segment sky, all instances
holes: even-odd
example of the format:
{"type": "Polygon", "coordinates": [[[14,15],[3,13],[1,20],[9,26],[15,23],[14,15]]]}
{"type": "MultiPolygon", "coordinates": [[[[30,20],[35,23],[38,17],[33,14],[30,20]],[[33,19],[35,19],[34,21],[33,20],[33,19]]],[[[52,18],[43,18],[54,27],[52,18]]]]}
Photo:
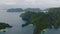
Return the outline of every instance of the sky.
{"type": "Polygon", "coordinates": [[[41,8],[42,9],[54,7],[60,7],[60,0],[0,0],[0,8],[41,8]]]}

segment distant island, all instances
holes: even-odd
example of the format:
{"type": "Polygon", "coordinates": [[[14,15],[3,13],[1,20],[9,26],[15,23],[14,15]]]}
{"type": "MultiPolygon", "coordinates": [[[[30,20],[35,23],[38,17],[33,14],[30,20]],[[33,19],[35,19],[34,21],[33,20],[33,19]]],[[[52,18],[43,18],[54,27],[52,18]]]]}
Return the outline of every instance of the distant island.
{"type": "Polygon", "coordinates": [[[8,24],[0,22],[0,31],[2,29],[11,28],[13,27],[8,24]]]}
{"type": "Polygon", "coordinates": [[[23,12],[23,9],[21,8],[10,8],[12,9],[8,9],[7,12],[23,12]]]}
{"type": "Polygon", "coordinates": [[[30,24],[33,24],[35,27],[33,34],[41,34],[43,31],[43,34],[46,30],[47,29],[52,29],[52,28],[56,29],[60,28],[60,8],[49,8],[46,12],[42,11],[44,12],[37,12],[39,13],[28,11],[20,15],[20,18],[21,16],[23,20],[27,21],[27,23],[26,24],[22,24],[22,27],[26,26],[30,24]],[[47,13],[47,11],[48,11],[48,12],[47,13]]]}
{"type": "Polygon", "coordinates": [[[39,8],[24,8],[26,9],[18,8],[11,8],[6,11],[8,12],[21,12],[26,11],[24,12],[28,11],[35,12],[40,12],[42,10],[39,8]]]}
{"type": "Polygon", "coordinates": [[[35,12],[40,12],[42,10],[39,8],[28,8],[24,9],[24,11],[28,11],[35,12]]]}

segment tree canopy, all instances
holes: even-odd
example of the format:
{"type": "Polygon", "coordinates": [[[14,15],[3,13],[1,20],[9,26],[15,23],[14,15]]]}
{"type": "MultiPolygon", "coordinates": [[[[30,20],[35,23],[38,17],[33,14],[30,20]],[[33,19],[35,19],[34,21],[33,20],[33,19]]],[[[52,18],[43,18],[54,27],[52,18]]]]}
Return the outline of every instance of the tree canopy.
{"type": "Polygon", "coordinates": [[[33,13],[28,11],[29,12],[26,12],[20,16],[24,18],[21,19],[25,19],[30,20],[25,24],[24,25],[28,24],[26,25],[31,24],[33,24],[35,27],[33,34],[41,34],[41,32],[45,29],[49,28],[50,29],[54,28],[57,29],[60,27],[60,8],[51,8],[47,11],[49,12],[44,13],[44,12],[33,13]],[[52,28],[52,26],[53,26],[53,27],[52,28]]]}

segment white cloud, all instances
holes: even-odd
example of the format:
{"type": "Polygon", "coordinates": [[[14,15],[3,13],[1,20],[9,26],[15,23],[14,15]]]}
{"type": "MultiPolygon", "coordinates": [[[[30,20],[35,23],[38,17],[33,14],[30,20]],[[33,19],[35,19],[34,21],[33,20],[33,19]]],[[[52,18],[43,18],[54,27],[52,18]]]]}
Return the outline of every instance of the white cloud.
{"type": "Polygon", "coordinates": [[[15,5],[17,3],[13,2],[6,2],[3,4],[10,5],[15,5]]]}
{"type": "Polygon", "coordinates": [[[29,7],[38,7],[43,8],[56,7],[60,7],[60,0],[0,0],[0,6],[1,4],[5,5],[18,7],[26,7],[24,8],[29,7]]]}
{"type": "Polygon", "coordinates": [[[13,5],[17,3],[13,0],[0,0],[0,4],[12,5],[13,5]]]}

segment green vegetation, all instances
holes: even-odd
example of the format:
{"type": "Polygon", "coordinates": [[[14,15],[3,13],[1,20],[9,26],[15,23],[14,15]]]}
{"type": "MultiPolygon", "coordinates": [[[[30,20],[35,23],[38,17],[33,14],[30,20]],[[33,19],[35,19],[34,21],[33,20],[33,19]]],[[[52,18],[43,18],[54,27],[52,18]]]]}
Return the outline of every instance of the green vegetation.
{"type": "Polygon", "coordinates": [[[8,28],[10,28],[13,27],[8,24],[0,22],[0,30],[3,29],[8,28]]]}
{"type": "Polygon", "coordinates": [[[45,13],[43,12],[36,13],[32,12],[29,11],[22,14],[21,16],[24,21],[26,18],[27,22],[27,23],[22,25],[23,27],[29,25],[29,24],[33,24],[35,27],[33,34],[41,34],[41,33],[43,30],[49,28],[47,29],[52,29],[53,28],[58,29],[60,26],[60,8],[51,8],[47,10],[49,11],[45,13]]]}
{"type": "Polygon", "coordinates": [[[23,10],[26,11],[37,12],[41,11],[41,9],[39,8],[27,8],[23,10]]]}
{"type": "Polygon", "coordinates": [[[7,12],[22,12],[24,10],[21,8],[10,8],[12,9],[8,9],[7,12]]]}
{"type": "Polygon", "coordinates": [[[8,9],[7,12],[21,12],[26,11],[37,12],[41,11],[41,9],[37,8],[28,8],[24,9],[20,8],[10,8],[12,9],[8,9]]]}

